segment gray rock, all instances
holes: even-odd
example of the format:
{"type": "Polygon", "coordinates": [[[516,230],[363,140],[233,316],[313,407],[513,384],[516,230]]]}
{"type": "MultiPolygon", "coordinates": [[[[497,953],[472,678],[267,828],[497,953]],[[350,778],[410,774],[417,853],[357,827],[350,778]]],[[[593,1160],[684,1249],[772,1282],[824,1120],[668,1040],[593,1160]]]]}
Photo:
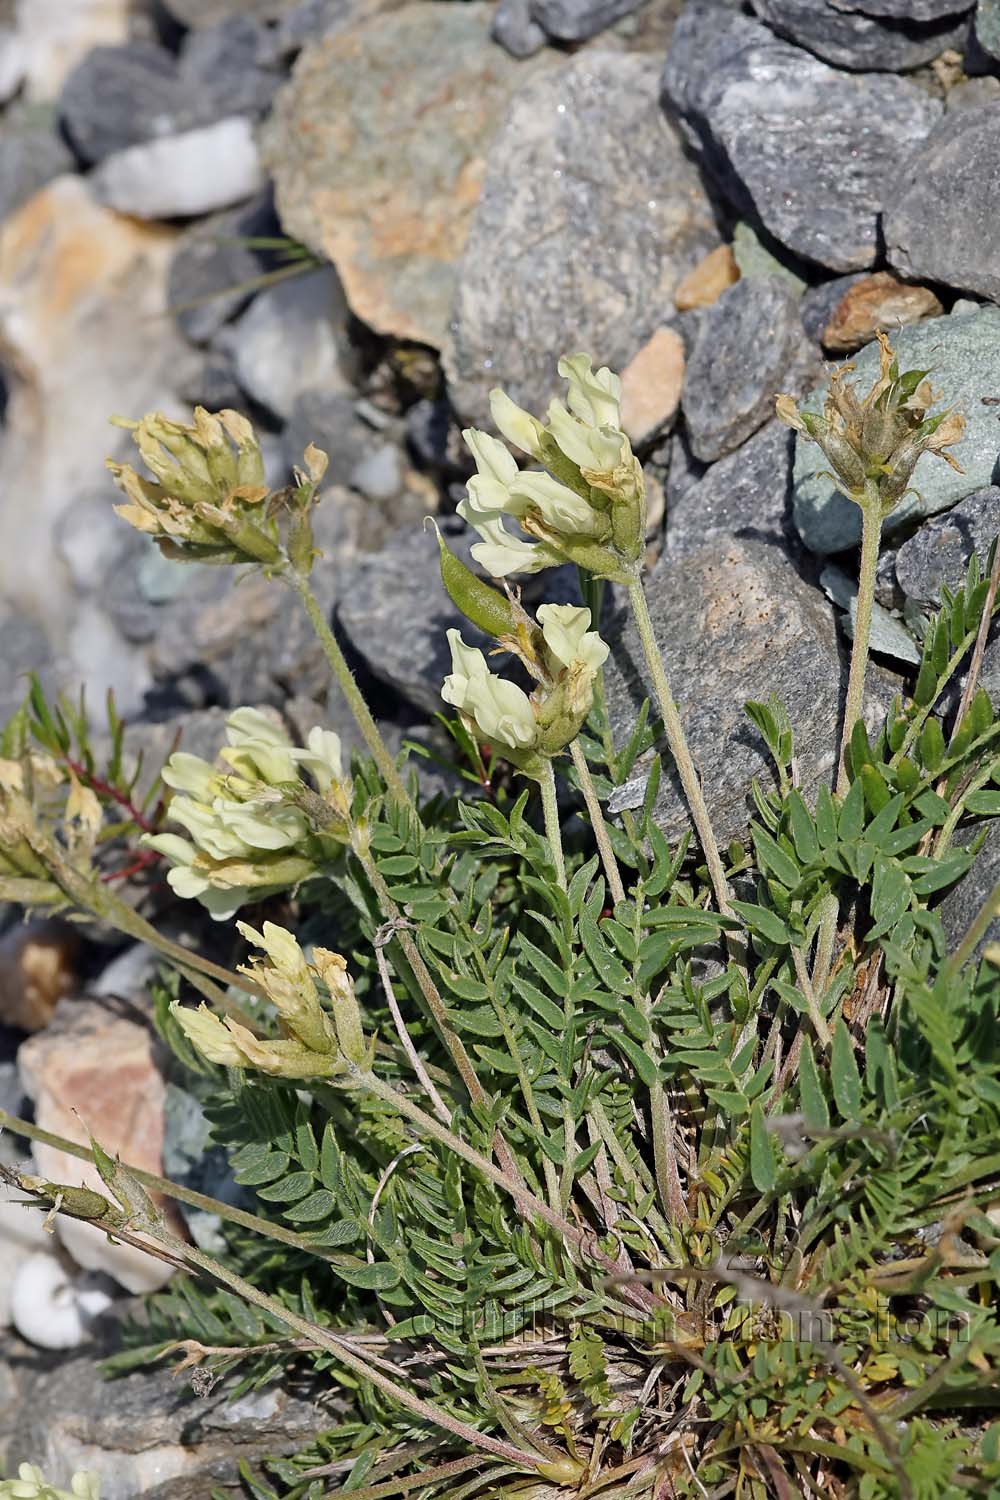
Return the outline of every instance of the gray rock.
{"type": "Polygon", "coordinates": [[[283,78],[282,71],[269,64],[274,54],[269,34],[261,22],[243,13],[227,17],[213,26],[191,31],[182,44],[179,56],[179,75],[183,82],[203,99],[215,118],[243,114],[259,117],[268,109],[283,78]]]}
{"type": "Polygon", "coordinates": [[[235,326],[233,347],[236,375],[247,394],[278,417],[287,420],[299,395],[319,386],[334,391],[347,388],[338,357],[339,337],[348,313],[341,285],[333,267],[324,267],[277,284],[260,292],[235,326]]]}
{"type": "Polygon", "coordinates": [[[287,56],[298,52],[307,42],[321,38],[333,31],[345,28],[355,19],[359,8],[358,0],[295,0],[294,5],[281,16],[274,31],[273,38],[276,50],[287,56]]]}
{"type": "Polygon", "coordinates": [[[904,604],[904,596],[896,575],[897,551],[889,547],[880,553],[876,575],[875,599],[883,608],[897,612],[902,611],[904,604]]]}
{"type": "Polygon", "coordinates": [[[31,61],[31,52],[25,36],[15,29],[13,12],[0,12],[0,105],[5,105],[11,100],[21,85],[31,61]]]}
{"type": "Polygon", "coordinates": [[[982,49],[992,58],[1000,58],[1000,3],[996,0],[978,0],[974,21],[974,29],[975,37],[982,49]]]}
{"type": "MultiPolygon", "coordinates": [[[[785,701],[795,731],[797,765],[807,799],[834,768],[842,670],[833,613],[824,596],[804,582],[779,550],[743,539],[721,548],[715,543],[677,561],[663,559],[650,575],[646,587],[655,635],[672,682],[691,751],[700,773],[713,825],[721,844],[745,834],[749,817],[748,796],[752,776],[771,786],[774,775],[765,748],[742,707],[747,700],[766,700],[773,692],[785,701]]],[[[652,689],[635,627],[629,622],[611,642],[611,654],[605,673],[605,694],[615,743],[624,744],[643,698],[649,697],[656,715],[652,689]]],[[[657,822],[670,840],[676,839],[690,826],[686,806],[667,752],[656,813],[657,822]]],[[[646,756],[618,797],[617,807],[639,803],[650,757],[646,756]]]]}
{"type": "Polygon", "coordinates": [[[404,488],[405,473],[402,451],[393,442],[378,442],[353,469],[350,476],[350,485],[368,499],[378,504],[386,504],[399,496],[404,488]]]}
{"type": "Polygon", "coordinates": [[[881,18],[826,0],[751,0],[755,11],[775,32],[834,65],[853,70],[904,71],[922,66],[947,48],[959,46],[968,28],[964,17],[955,17],[956,0],[948,0],[949,12],[919,23],[909,9],[897,19],[881,18]]]}
{"type": "Polygon", "coordinates": [[[150,141],[113,153],[102,161],[90,179],[98,199],[116,211],[142,219],[162,219],[193,216],[228,207],[252,197],[263,187],[263,173],[250,121],[242,116],[230,116],[209,126],[150,141]]]}
{"type": "Polygon", "coordinates": [[[971,9],[971,0],[839,0],[842,9],[898,21],[911,21],[921,23],[932,22],[971,9]]]}
{"type": "MultiPolygon", "coordinates": [[[[303,611],[291,591],[257,574],[240,579],[232,570],[195,564],[180,568],[164,560],[138,535],[110,566],[103,592],[104,607],[124,637],[145,647],[159,696],[173,709],[182,703],[194,708],[217,703],[231,708],[243,703],[279,705],[294,693],[322,699],[329,681],[329,669],[303,611]]],[[[358,549],[379,545],[386,527],[376,510],[348,491],[328,484],[313,517],[315,541],[322,554],[313,574],[313,584],[322,607],[329,610],[358,549]]]]}
{"type": "MultiPolygon", "coordinates": [[[[953,950],[960,942],[1000,879],[1000,823],[991,819],[985,841],[971,869],[945,896],[938,909],[949,948],[953,950]]],[[[1000,917],[993,921],[976,947],[975,953],[978,958],[987,944],[1000,940],[1000,917]]],[[[954,843],[960,847],[966,845],[980,829],[959,830],[954,843]]]]}
{"type": "Polygon", "coordinates": [[[736,223],[733,230],[732,252],[742,278],[765,276],[783,280],[796,296],[801,296],[807,288],[812,271],[763,230],[741,220],[736,223]]]}
{"type": "Polygon", "coordinates": [[[249,239],[276,234],[277,230],[269,195],[262,195],[252,205],[197,221],[180,236],[171,262],[168,285],[168,299],[175,318],[186,337],[197,343],[207,343],[219,329],[243,308],[253,293],[249,287],[271,264],[266,253],[246,243],[249,239]]]}
{"type": "Polygon", "coordinates": [[[210,28],[235,16],[247,17],[258,22],[279,21],[299,8],[302,0],[161,0],[168,14],[183,25],[196,30],[210,28]]]}
{"type": "Polygon", "coordinates": [[[282,90],[261,135],[262,153],[273,175],[279,215],[287,232],[339,271],[353,313],[378,334],[440,348],[447,336],[458,265],[478,199],[488,151],[514,92],[552,60],[551,53],[517,63],[489,39],[494,7],[484,1],[419,0],[383,14],[371,11],[346,31],[337,30],[303,49],[288,87],[282,90]]]}
{"type": "Polygon", "coordinates": [[[788,388],[790,374],[804,340],[797,299],[777,278],[752,278],[739,280],[704,311],[685,373],[682,404],[691,449],[699,459],[710,462],[732,451],[773,415],[775,397],[788,388]]]}
{"type": "Polygon", "coordinates": [[[454,420],[450,404],[447,400],[422,399],[409,408],[406,414],[406,433],[408,442],[416,462],[424,469],[443,474],[449,474],[457,470],[468,473],[468,455],[460,439],[458,427],[454,420]]]}
{"type": "Polygon", "coordinates": [[[879,250],[878,221],[885,193],[906,157],[925,138],[942,112],[942,105],[909,81],[882,74],[871,76],[841,72],[777,38],[767,27],[707,0],[693,0],[675,28],[663,78],[664,94],[702,150],[705,165],[739,212],[759,222],[792,252],[842,273],[873,265],[879,250]]]}
{"type": "Polygon", "coordinates": [[[947,120],[910,159],[887,197],[884,219],[884,233],[890,264],[907,277],[935,281],[1000,302],[1000,271],[996,257],[996,224],[1000,209],[1000,102],[977,108],[961,109],[947,120]]]}
{"type": "Polygon", "coordinates": [[[190,349],[186,358],[178,362],[175,378],[175,386],[178,397],[188,406],[201,405],[213,413],[227,408],[245,411],[247,404],[246,397],[237,380],[231,353],[222,348],[211,348],[207,350],[190,349]]]}
{"type": "Polygon", "coordinates": [[[55,532],[55,542],[58,553],[67,570],[75,591],[81,594],[91,593],[99,589],[107,573],[109,559],[119,553],[122,536],[122,524],[114,509],[106,489],[96,489],[82,493],[68,504],[61,514],[55,532]]]}
{"type": "MultiPolygon", "coordinates": [[[[173,1182],[232,1206],[253,1210],[254,1193],[237,1185],[225,1149],[212,1145],[210,1125],[197,1094],[168,1080],[165,1092],[164,1113],[163,1171],[173,1182]]],[[[210,1211],[178,1203],[177,1207],[195,1243],[208,1254],[225,1254],[226,1244],[221,1216],[210,1211]]]]}
{"type": "Polygon", "coordinates": [[[954,590],[964,582],[968,566],[974,553],[979,556],[981,565],[985,569],[991,544],[1000,532],[1000,488],[989,486],[970,495],[949,511],[928,521],[908,540],[901,545],[896,556],[896,578],[905,595],[917,604],[939,606],[941,586],[954,590]]]}
{"type": "MultiPolygon", "coordinates": [[[[432,534],[399,532],[380,553],[358,558],[345,579],[336,611],[337,622],[348,642],[374,676],[401,694],[407,701],[432,714],[444,710],[439,689],[452,664],[445,631],[452,626],[460,628],[467,643],[485,649],[491,642],[466,622],[444,593],[440,578],[438,543],[432,534]]],[[[448,539],[450,547],[469,564],[469,547],[476,539],[464,526],[448,539]]]]}
{"type": "Polygon", "coordinates": [[[982,107],[1000,100],[1000,78],[990,75],[965,78],[954,84],[948,91],[945,97],[945,109],[946,117],[961,109],[982,107]]]}
{"type": "Polygon", "coordinates": [[[55,177],[75,169],[76,163],[72,153],[54,131],[52,121],[43,110],[19,111],[10,109],[0,125],[0,223],[55,177]]]}
{"type": "Polygon", "coordinates": [[[524,58],[532,56],[546,44],[546,33],[533,17],[531,0],[499,0],[491,27],[491,37],[515,58],[524,58]]]}
{"type": "Polygon", "coordinates": [[[734,452],[711,466],[699,477],[685,466],[679,441],[672,453],[667,492],[667,521],[665,555],[672,559],[698,552],[711,541],[722,544],[736,538],[785,546],[789,519],[793,440],[791,431],[774,419],[734,452]]]}
{"type": "MultiPolygon", "coordinates": [[[[982,308],[977,311],[908,326],[889,336],[903,369],[930,369],[934,387],[942,393],[942,403],[959,407],[967,419],[963,440],[951,450],[965,472],[957,473],[938,456],[924,453],[918,461],[912,479],[914,490],[885,519],[887,536],[914,519],[942,512],[995,480],[1000,437],[997,408],[983,404],[981,397],[1000,392],[1000,309],[982,308]]],[[[857,544],[861,537],[860,511],[819,472],[827,465],[820,449],[797,435],[793,487],[795,525],[805,545],[816,553],[832,553],[857,544]]],[[[862,393],[869,389],[878,371],[878,347],[872,343],[853,357],[854,379],[862,393]]],[[[825,387],[820,387],[805,398],[808,409],[820,411],[825,387]]]]}
{"type": "Polygon", "coordinates": [[[49,695],[63,687],[62,666],[56,659],[52,646],[42,626],[26,614],[0,603],[0,728],[22,706],[28,690],[28,674],[36,672],[49,695]]]}
{"type": "Polygon", "coordinates": [[[532,0],[532,15],[548,35],[560,41],[582,41],[597,34],[621,18],[639,9],[646,0],[532,0]]]}
{"type": "Polygon", "coordinates": [[[89,1469],[100,1474],[102,1500],[201,1500],[214,1490],[233,1495],[241,1490],[238,1467],[270,1454],[289,1454],[306,1445],[315,1434],[336,1421],[336,1406],[325,1388],[293,1395],[281,1385],[270,1385],[231,1401],[222,1386],[199,1396],[164,1365],[109,1381],[102,1377],[94,1358],[62,1358],[53,1369],[41,1364],[23,1381],[7,1461],[14,1471],[20,1462],[34,1462],[47,1474],[67,1477],[75,1470],[89,1469]]]}
{"type": "Polygon", "coordinates": [[[658,327],[680,277],[719,241],[711,206],[677,136],[656,103],[656,65],[651,57],[588,50],[533,79],[518,93],[491,151],[484,186],[463,257],[445,366],[453,402],[460,414],[484,425],[488,420],[488,390],[497,383],[528,408],[540,408],[561,389],[555,367],[557,357],[571,348],[591,349],[601,362],[621,370],[658,327]]]}
{"type": "Polygon", "coordinates": [[[358,413],[355,398],[347,392],[312,390],[297,396],[282,436],[288,465],[300,464],[307,444],[313,443],[327,453],[330,461],[327,476],[327,483],[348,485],[356,468],[371,452],[377,440],[373,430],[358,413]]]}
{"type": "Polygon", "coordinates": [[[202,93],[180,77],[175,58],[167,49],[150,42],[135,41],[118,46],[95,46],[69,74],[59,99],[59,114],[72,144],[85,161],[93,164],[122,149],[208,124],[213,116],[202,93]]]}
{"type": "Polygon", "coordinates": [[[830,319],[847,291],[855,284],[864,278],[866,273],[859,272],[830,279],[808,288],[802,298],[800,308],[801,319],[807,335],[818,344],[822,342],[822,335],[830,319]]]}

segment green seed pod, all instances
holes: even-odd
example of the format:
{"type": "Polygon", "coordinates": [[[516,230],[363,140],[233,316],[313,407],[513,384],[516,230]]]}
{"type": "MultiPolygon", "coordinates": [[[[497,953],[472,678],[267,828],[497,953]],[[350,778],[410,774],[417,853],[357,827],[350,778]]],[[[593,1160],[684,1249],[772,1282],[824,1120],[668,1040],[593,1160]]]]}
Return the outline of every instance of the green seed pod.
{"type": "Polygon", "coordinates": [[[450,599],[469,621],[484,632],[498,639],[516,634],[517,622],[512,604],[506,595],[477,576],[449,551],[435,523],[435,530],[439,546],[442,583],[450,599]]]}

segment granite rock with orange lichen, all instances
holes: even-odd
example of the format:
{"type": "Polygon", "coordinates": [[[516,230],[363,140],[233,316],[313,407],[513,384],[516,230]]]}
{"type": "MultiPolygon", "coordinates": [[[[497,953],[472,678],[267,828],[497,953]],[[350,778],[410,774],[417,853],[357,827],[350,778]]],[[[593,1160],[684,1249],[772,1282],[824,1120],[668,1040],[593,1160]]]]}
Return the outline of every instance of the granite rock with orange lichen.
{"type": "Polygon", "coordinates": [[[442,0],[424,0],[394,13],[374,17],[304,48],[291,82],[279,96],[263,137],[264,160],[274,175],[278,208],[285,229],[337,267],[353,311],[380,333],[440,346],[446,336],[458,262],[481,187],[486,151],[505,114],[511,94],[540,64],[516,62],[489,40],[492,6],[482,3],[455,5],[442,0]]]}

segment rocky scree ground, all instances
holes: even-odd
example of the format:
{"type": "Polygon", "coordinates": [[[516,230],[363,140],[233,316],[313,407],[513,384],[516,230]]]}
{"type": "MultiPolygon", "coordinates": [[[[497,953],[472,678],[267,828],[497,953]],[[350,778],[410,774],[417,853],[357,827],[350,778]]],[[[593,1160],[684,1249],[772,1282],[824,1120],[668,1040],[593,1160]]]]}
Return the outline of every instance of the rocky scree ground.
{"type": "MultiPolygon", "coordinates": [[[[320,596],[394,747],[411,737],[448,754],[436,725],[445,628],[457,621],[437,583],[435,548],[419,524],[435,513],[457,549],[468,543],[452,515],[469,470],[459,428],[487,420],[492,385],[537,408],[555,394],[557,355],[580,347],[625,375],[625,422],[645,465],[650,495],[649,584],[655,630],[684,687],[681,710],[721,835],[740,836],[750,775],[767,775],[761,744],[742,713],[744,699],[776,692],[789,705],[806,789],[829,775],[844,674],[843,616],[856,574],[857,514],[820,473],[817,453],[772,420],[778,392],[820,398],[828,360],[854,356],[862,381],[875,363],[874,331],[889,329],[904,365],[926,367],[967,418],[958,474],[922,458],[907,502],[893,516],[880,571],[872,722],[913,656],[908,633],[1000,528],[1000,288],[994,251],[1000,206],[1000,4],[995,0],[750,0],[471,0],[0,0],[0,714],[13,712],[33,671],[51,692],[85,682],[93,715],[110,688],[151,771],[175,744],[212,756],[229,706],[268,706],[296,728],[325,721],[352,741],[349,720],[292,599],[258,579],[170,564],[114,518],[102,460],[126,447],[107,416],[234,406],[257,423],[274,486],[314,440],[332,459],[318,525],[320,596]]],[[[106,1500],[231,1488],[237,1462],[303,1439],[318,1420],[310,1393],[265,1393],[224,1409],[146,1374],[98,1387],[92,1363],[130,1297],[162,1278],[154,1262],[60,1230],[54,1242],[18,1208],[0,1202],[1,1459],[99,1468],[106,1500]]],[[[0,921],[0,1103],[78,1135],[74,1106],[106,1145],[218,1195],[233,1192],[195,1101],[171,1077],[148,1024],[149,953],[3,911],[0,921]]],[[[609,599],[607,697],[612,726],[622,734],[648,687],[609,599]]],[[[958,933],[1000,870],[1000,847],[944,903],[945,921],[958,933]]],[[[665,775],[657,814],[671,839],[685,828],[684,804],[665,775]]],[[[179,939],[194,935],[195,915],[165,907],[155,885],[144,892],[179,939]]],[[[646,770],[640,761],[613,810],[641,802],[646,770]]],[[[1000,692],[1000,641],[989,642],[982,681],[1000,692]]],[[[427,794],[450,783],[432,760],[416,760],[427,794]]],[[[551,597],[573,598],[574,579],[544,575],[551,597]]],[[[210,1245],[216,1226],[192,1214],[186,1231],[210,1245]]]]}

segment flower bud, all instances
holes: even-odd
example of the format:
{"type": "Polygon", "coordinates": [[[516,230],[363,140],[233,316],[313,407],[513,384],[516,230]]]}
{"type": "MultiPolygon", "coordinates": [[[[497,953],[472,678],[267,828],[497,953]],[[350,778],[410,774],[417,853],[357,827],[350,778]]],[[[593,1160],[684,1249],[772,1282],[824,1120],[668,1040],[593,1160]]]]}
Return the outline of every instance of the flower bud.
{"type": "Polygon", "coordinates": [[[338,1043],[343,1056],[356,1065],[364,1065],[368,1059],[369,1050],[365,1042],[360,1009],[356,1000],[353,982],[347,971],[346,961],[341,955],[317,946],[313,951],[312,963],[329,993],[338,1043]]]}
{"type": "Polygon", "coordinates": [[[247,560],[271,565],[281,557],[276,528],[261,503],[268,495],[260,449],[251,424],[235,411],[223,411],[214,415],[198,406],[190,426],[152,412],[137,422],[115,417],[114,424],[131,431],[139,453],[153,480],[142,478],[132,466],[108,461],[108,467],[129,503],[115,507],[118,513],[137,529],[172,547],[172,555],[219,563],[247,560]]]}

